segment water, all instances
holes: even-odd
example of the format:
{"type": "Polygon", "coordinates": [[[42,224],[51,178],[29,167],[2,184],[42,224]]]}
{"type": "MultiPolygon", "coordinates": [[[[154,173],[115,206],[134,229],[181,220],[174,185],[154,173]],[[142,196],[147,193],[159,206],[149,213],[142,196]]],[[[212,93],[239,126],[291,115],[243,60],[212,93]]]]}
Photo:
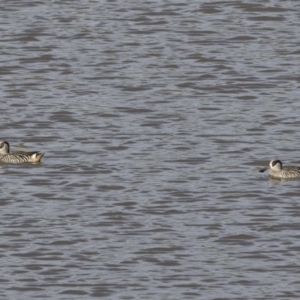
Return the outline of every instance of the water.
{"type": "Polygon", "coordinates": [[[2,299],[219,299],[298,299],[300,295],[299,282],[299,181],[269,182],[267,174],[257,172],[276,156],[286,164],[300,165],[299,154],[299,29],[298,1],[226,1],[220,2],[188,1],[83,1],[0,1],[1,27],[1,139],[9,141],[13,150],[38,150],[46,153],[40,165],[1,165],[1,216],[0,255],[2,270],[0,295],[2,299]]]}

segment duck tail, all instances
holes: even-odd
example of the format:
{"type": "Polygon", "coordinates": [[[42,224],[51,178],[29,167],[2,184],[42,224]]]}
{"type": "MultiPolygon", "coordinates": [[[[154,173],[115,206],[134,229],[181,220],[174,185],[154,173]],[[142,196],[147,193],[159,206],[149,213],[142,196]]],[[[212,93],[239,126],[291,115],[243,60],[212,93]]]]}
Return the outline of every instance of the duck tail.
{"type": "Polygon", "coordinates": [[[37,152],[31,155],[31,160],[33,163],[37,163],[41,162],[41,160],[44,155],[44,153],[37,152]]]}

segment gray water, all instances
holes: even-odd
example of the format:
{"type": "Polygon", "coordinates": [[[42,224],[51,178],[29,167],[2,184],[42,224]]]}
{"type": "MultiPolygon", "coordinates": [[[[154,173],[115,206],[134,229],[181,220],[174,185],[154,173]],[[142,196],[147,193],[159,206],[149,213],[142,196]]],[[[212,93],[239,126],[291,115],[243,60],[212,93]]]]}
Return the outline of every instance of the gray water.
{"type": "Polygon", "coordinates": [[[247,299],[299,299],[300,295],[300,180],[271,182],[266,174],[257,171],[275,157],[287,164],[300,165],[299,101],[300,51],[300,1],[93,1],[17,1],[0,1],[1,140],[9,141],[12,150],[38,150],[46,153],[40,165],[1,165],[0,299],[206,299],[218,300],[247,299]]]}

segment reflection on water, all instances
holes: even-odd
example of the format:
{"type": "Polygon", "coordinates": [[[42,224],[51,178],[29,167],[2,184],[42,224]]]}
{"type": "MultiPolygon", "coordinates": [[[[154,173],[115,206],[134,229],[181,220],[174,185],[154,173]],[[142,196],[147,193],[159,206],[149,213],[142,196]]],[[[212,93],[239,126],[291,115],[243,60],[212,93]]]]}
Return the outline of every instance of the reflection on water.
{"type": "Polygon", "coordinates": [[[297,1],[259,3],[223,2],[158,2],[82,1],[24,1],[4,2],[0,4],[2,21],[1,74],[2,89],[1,140],[8,140],[14,149],[43,149],[46,153],[41,165],[1,165],[1,218],[2,280],[1,299],[31,298],[76,299],[100,297],[111,299],[293,299],[300,295],[294,274],[298,265],[299,181],[269,182],[267,174],[258,172],[272,157],[281,156],[297,163],[299,144],[299,103],[298,99],[299,47],[297,1]]]}

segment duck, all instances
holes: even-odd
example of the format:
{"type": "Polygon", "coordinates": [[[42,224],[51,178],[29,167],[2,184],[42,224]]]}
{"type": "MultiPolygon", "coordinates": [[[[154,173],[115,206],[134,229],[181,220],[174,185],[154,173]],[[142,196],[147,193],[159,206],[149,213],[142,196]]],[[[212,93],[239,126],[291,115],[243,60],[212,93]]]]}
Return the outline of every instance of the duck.
{"type": "Polygon", "coordinates": [[[283,168],[283,165],[281,161],[277,159],[275,160],[271,160],[268,168],[264,168],[259,171],[262,172],[263,172],[269,169],[269,176],[275,178],[281,179],[285,179],[300,178],[300,167],[294,166],[288,166],[283,168]]]}
{"type": "Polygon", "coordinates": [[[44,155],[45,154],[37,151],[30,152],[20,151],[10,153],[10,146],[8,142],[6,141],[0,141],[0,162],[9,163],[15,163],[13,164],[20,163],[28,162],[33,163],[39,163],[44,155]]]}

